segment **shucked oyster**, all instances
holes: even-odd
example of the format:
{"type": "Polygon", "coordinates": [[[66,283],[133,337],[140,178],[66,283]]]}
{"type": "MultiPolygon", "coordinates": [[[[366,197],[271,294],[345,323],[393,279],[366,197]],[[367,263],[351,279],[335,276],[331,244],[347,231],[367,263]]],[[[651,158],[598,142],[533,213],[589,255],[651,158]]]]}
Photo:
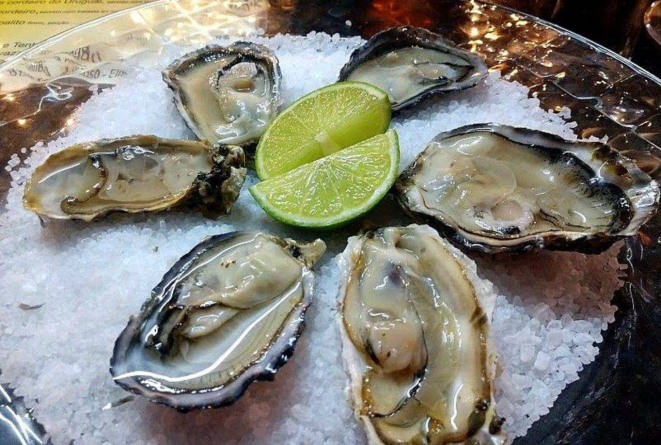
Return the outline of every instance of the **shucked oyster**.
{"type": "Polygon", "coordinates": [[[487,445],[503,443],[502,419],[497,416],[492,392],[496,356],[490,352],[489,323],[495,300],[491,285],[477,277],[475,264],[429,227],[412,225],[407,227],[393,227],[351,238],[339,262],[344,275],[340,293],[341,327],[345,362],[350,375],[352,396],[357,417],[362,421],[371,444],[460,444],[487,445]]]}
{"type": "Polygon", "coordinates": [[[280,83],[281,75],[278,60],[274,53],[262,45],[244,42],[237,42],[226,47],[213,45],[191,53],[172,63],[163,73],[164,80],[174,92],[177,107],[189,126],[200,139],[206,139],[215,144],[218,143],[245,146],[257,141],[276,114],[281,101],[280,94],[280,83]]]}
{"type": "Polygon", "coordinates": [[[361,47],[353,52],[349,61],[341,70],[339,80],[363,81],[378,87],[388,93],[393,111],[397,111],[417,104],[420,100],[432,94],[460,90],[474,86],[489,74],[486,65],[479,55],[461,49],[439,35],[422,28],[403,26],[389,29],[376,34],[361,47]]]}
{"type": "Polygon", "coordinates": [[[399,200],[403,207],[421,219],[438,225],[451,239],[468,247],[488,252],[511,250],[525,250],[533,247],[590,252],[598,252],[608,247],[619,238],[632,235],[656,212],[659,199],[659,186],[632,162],[604,144],[592,142],[570,142],[553,135],[526,129],[484,124],[464,127],[438,135],[402,174],[396,184],[399,200]]]}
{"type": "Polygon", "coordinates": [[[44,163],[37,168],[26,185],[23,202],[25,207],[41,216],[56,219],[79,219],[90,221],[109,212],[118,211],[131,213],[166,210],[184,203],[199,205],[213,213],[227,213],[238,197],[246,174],[244,154],[240,147],[225,146],[213,147],[205,142],[163,139],[153,136],[132,136],[124,138],[103,140],[71,146],[48,157],[44,163]]]}
{"type": "Polygon", "coordinates": [[[208,238],[179,260],[166,274],[143,307],[138,317],[132,317],[127,326],[116,341],[111,364],[111,372],[116,383],[129,391],[143,395],[155,402],[184,411],[192,409],[223,406],[235,402],[253,380],[273,380],[275,373],[290,357],[304,326],[304,315],[312,299],[314,277],[311,268],[324,252],[325,246],[321,239],[307,245],[258,232],[236,232],[208,238]]]}

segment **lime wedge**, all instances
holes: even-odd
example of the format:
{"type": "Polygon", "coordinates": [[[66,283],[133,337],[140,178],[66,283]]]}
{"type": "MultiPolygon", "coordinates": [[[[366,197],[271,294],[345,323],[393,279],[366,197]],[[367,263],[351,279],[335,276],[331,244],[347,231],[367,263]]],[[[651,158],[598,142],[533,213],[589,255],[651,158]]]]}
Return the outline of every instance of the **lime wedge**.
{"type": "Polygon", "coordinates": [[[256,151],[255,165],[258,176],[263,180],[269,179],[338,151],[386,131],[390,122],[391,112],[390,102],[386,93],[371,85],[359,82],[341,82],[314,91],[295,102],[274,119],[261,138],[256,151]]]}
{"type": "Polygon", "coordinates": [[[341,225],[364,214],[380,201],[391,187],[397,177],[399,161],[399,146],[397,134],[393,129],[386,133],[378,135],[340,151],[294,169],[284,174],[259,183],[250,188],[251,193],[261,207],[274,218],[285,223],[302,227],[331,228],[341,225]]]}

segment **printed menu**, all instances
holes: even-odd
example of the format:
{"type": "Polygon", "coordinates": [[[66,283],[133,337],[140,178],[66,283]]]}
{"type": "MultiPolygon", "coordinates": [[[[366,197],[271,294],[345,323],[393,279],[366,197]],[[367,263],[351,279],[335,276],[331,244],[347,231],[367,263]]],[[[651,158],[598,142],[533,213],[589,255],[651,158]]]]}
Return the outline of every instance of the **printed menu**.
{"type": "Polygon", "coordinates": [[[31,47],[45,39],[67,30],[77,25],[117,11],[146,3],[150,0],[0,0],[0,62],[9,58],[31,47]]]}

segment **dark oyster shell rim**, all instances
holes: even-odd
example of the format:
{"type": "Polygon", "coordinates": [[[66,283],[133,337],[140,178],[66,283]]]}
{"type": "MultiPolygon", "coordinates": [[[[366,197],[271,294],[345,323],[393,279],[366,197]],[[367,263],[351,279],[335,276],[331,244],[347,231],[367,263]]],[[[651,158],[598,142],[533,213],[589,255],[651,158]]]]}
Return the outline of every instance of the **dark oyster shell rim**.
{"type": "MultiPolygon", "coordinates": [[[[267,71],[273,78],[271,93],[276,100],[276,112],[274,118],[278,113],[282,104],[280,88],[282,76],[278,58],[272,50],[261,44],[243,41],[238,41],[226,46],[215,44],[210,44],[198,50],[189,53],[171,63],[162,73],[163,80],[173,92],[175,105],[187,126],[201,141],[207,138],[201,131],[189,111],[190,104],[186,99],[179,85],[177,77],[199,62],[212,55],[237,55],[241,57],[246,57],[251,60],[265,64],[267,71]]],[[[241,147],[252,154],[259,138],[254,138],[239,144],[233,144],[241,147]]]]}
{"type": "Polygon", "coordinates": [[[17,394],[17,391],[8,384],[0,383],[0,421],[4,422],[12,433],[8,436],[4,435],[0,430],[0,441],[9,439],[13,443],[13,441],[22,445],[49,445],[53,443],[48,436],[44,426],[35,419],[32,409],[28,409],[25,404],[25,398],[17,394]]]}
{"type": "Polygon", "coordinates": [[[375,34],[363,45],[352,52],[349,60],[342,68],[339,75],[338,81],[346,81],[355,68],[364,61],[377,56],[390,49],[416,45],[431,49],[440,49],[468,60],[476,68],[473,72],[460,82],[456,82],[443,86],[433,86],[419,94],[400,103],[391,104],[394,115],[403,110],[414,106],[423,100],[437,94],[463,90],[475,86],[489,75],[485,61],[478,55],[458,47],[451,41],[438,34],[423,28],[408,26],[391,27],[375,34]]]}
{"type": "Polygon", "coordinates": [[[197,257],[218,243],[230,242],[237,237],[251,232],[229,232],[206,238],[178,260],[166,273],[161,281],[153,290],[148,300],[143,303],[138,316],[131,316],[127,325],[116,340],[110,362],[110,372],[115,383],[127,391],[145,397],[154,403],[166,406],[183,413],[199,409],[218,408],[231,405],[238,401],[247,390],[251,383],[258,381],[273,381],[278,370],[287,363],[292,356],[297,342],[305,327],[305,314],[312,301],[314,286],[314,275],[311,269],[304,265],[302,281],[304,288],[304,298],[292,312],[283,328],[279,332],[267,351],[245,371],[223,386],[192,392],[172,388],[170,392],[161,392],[144,386],[139,378],[134,377],[122,379],[117,379],[115,364],[124,358],[131,344],[140,333],[140,328],[147,315],[157,307],[164,299],[163,292],[174,278],[189,268],[197,257]]]}
{"type": "MultiPolygon", "coordinates": [[[[350,238],[344,251],[339,255],[340,259],[341,279],[342,284],[339,292],[340,296],[337,302],[340,328],[343,332],[342,348],[349,346],[353,348],[357,356],[361,358],[365,365],[369,367],[374,359],[369,351],[361,352],[349,334],[345,324],[345,301],[349,283],[353,277],[359,258],[364,254],[363,249],[366,241],[378,235],[383,236],[385,230],[394,229],[400,232],[399,235],[416,231],[431,236],[439,248],[447,251],[464,268],[465,266],[447,246],[442,245],[439,241],[445,241],[443,234],[430,225],[404,224],[395,224],[395,225],[366,230],[350,238]]],[[[493,372],[487,371],[485,378],[489,388],[488,396],[482,393],[481,405],[477,404],[473,413],[488,410],[495,401],[495,381],[498,365],[497,354],[493,354],[496,346],[492,344],[492,338],[488,335],[487,341],[481,343],[481,351],[487,368],[489,368],[489,362],[493,360],[493,372]],[[485,405],[484,410],[479,409],[485,405]]],[[[491,330],[490,320],[492,316],[485,308],[473,281],[469,279],[471,286],[470,294],[476,300],[478,309],[471,317],[477,319],[480,325],[488,321],[486,328],[487,335],[491,330]]],[[[373,433],[381,440],[385,441],[377,426],[367,419],[382,419],[392,416],[398,407],[393,412],[381,414],[361,412],[360,419],[365,427],[366,432],[373,427],[373,433]]],[[[501,428],[506,418],[498,416],[498,407],[494,405],[489,433],[493,435],[506,435],[506,431],[501,428]]],[[[478,430],[485,426],[486,422],[479,425],[478,430]]],[[[418,390],[419,381],[413,391],[418,390]]],[[[398,248],[396,240],[392,245],[398,248]]],[[[475,438],[475,432],[469,436],[475,438]]],[[[469,441],[465,444],[472,444],[475,442],[469,441]]],[[[477,440],[475,444],[483,443],[477,440]]],[[[452,442],[459,439],[455,437],[452,442]]],[[[367,433],[369,437],[372,433],[367,433]]]]}
{"type": "Polygon", "coordinates": [[[488,123],[469,125],[438,134],[431,142],[474,132],[487,132],[497,134],[509,140],[523,145],[540,146],[569,152],[594,170],[606,163],[612,167],[601,170],[609,174],[610,178],[604,176],[604,180],[620,188],[629,198],[634,206],[634,215],[626,228],[614,233],[599,232],[591,233],[562,231],[533,234],[507,240],[492,238],[470,232],[449,221],[444,220],[438,213],[430,214],[413,211],[410,206],[410,199],[405,192],[410,186],[409,178],[416,173],[418,160],[425,155],[426,149],[401,173],[395,184],[394,189],[398,202],[405,212],[418,222],[425,223],[433,226],[457,245],[485,253],[520,252],[544,248],[550,250],[575,251],[590,254],[603,252],[618,240],[634,235],[658,210],[660,193],[658,184],[636,166],[634,162],[614,149],[600,142],[579,140],[571,141],[550,133],[518,127],[488,123]],[[625,188],[618,182],[624,173],[632,179],[631,187],[625,188]]]}
{"type": "Polygon", "coordinates": [[[90,154],[107,150],[114,144],[120,144],[157,147],[162,146],[175,146],[199,147],[201,151],[206,151],[213,165],[209,172],[200,172],[190,186],[187,192],[169,205],[160,203],[138,209],[131,209],[119,207],[110,208],[96,214],[64,216],[41,212],[33,206],[28,204],[24,193],[23,202],[25,208],[35,213],[43,220],[82,220],[88,222],[98,221],[113,213],[127,213],[131,214],[147,212],[160,212],[187,206],[198,209],[207,216],[212,217],[228,213],[238,198],[238,194],[230,200],[225,199],[220,192],[222,186],[227,179],[232,179],[242,186],[247,172],[245,168],[245,156],[241,147],[225,145],[212,145],[206,140],[197,141],[193,140],[160,138],[154,135],[133,135],[116,138],[106,138],[94,141],[88,141],[73,145],[50,155],[37,167],[26,184],[25,190],[28,189],[33,177],[44,169],[49,161],[56,161],[74,159],[73,149],[79,149],[90,154]],[[208,193],[203,196],[199,194],[203,183],[207,186],[212,185],[211,190],[218,196],[205,199],[208,193]],[[229,153],[234,155],[228,165],[222,164],[229,153]]]}

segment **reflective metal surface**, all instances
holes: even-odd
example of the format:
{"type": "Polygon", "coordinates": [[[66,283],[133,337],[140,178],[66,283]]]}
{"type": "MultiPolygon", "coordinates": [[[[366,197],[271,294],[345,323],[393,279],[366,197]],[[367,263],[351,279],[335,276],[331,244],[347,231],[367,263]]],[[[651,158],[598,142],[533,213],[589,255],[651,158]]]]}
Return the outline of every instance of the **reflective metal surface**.
{"type": "Polygon", "coordinates": [[[21,397],[17,397],[9,387],[0,384],[0,444],[6,444],[35,445],[50,444],[50,441],[44,440],[44,432],[43,427],[36,422],[32,416],[31,412],[26,408],[21,397]]]}
{"type": "MultiPolygon", "coordinates": [[[[90,97],[90,83],[103,88],[116,82],[128,66],[153,63],[167,43],[182,40],[201,45],[218,34],[247,34],[262,28],[267,35],[282,33],[304,34],[313,30],[367,37],[384,28],[402,24],[425,26],[484,56],[491,70],[528,86],[543,108],[559,111],[569,107],[579,137],[609,137],[609,144],[631,158],[657,179],[661,178],[661,81],[623,58],[572,33],[513,10],[476,1],[419,1],[379,0],[367,1],[231,0],[222,2],[185,0],[180,2],[160,1],[108,17],[63,34],[0,66],[0,163],[5,164],[11,155],[42,140],[53,139],[71,124],[76,106],[90,97]]],[[[614,298],[618,308],[615,321],[608,330],[596,361],[581,372],[581,378],[562,393],[549,415],[542,418],[517,444],[593,443],[658,443],[658,427],[661,423],[661,312],[659,305],[661,266],[661,217],[657,215],[636,239],[630,240],[620,260],[629,264],[627,284],[614,298]]],[[[4,168],[0,172],[0,199],[4,199],[10,178],[4,168]]]]}

